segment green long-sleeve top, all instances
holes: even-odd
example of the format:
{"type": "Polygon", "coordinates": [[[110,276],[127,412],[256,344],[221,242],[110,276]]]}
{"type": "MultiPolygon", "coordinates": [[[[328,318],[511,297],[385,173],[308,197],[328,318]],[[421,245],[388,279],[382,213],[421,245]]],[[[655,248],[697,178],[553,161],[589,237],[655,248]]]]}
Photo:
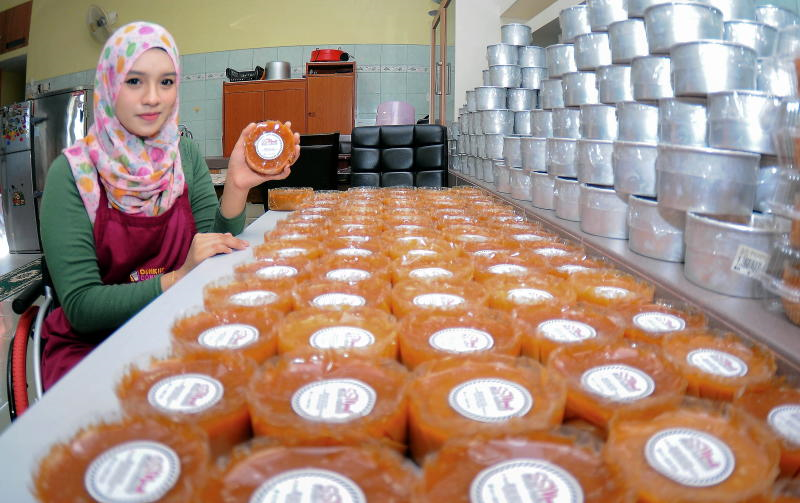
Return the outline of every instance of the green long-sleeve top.
{"type": "MultiPolygon", "coordinates": [[[[86,334],[115,330],[161,293],[160,277],[156,277],[136,283],[108,285],[102,283],[97,259],[92,226],[81,198],[66,156],[60,155],[52,164],[48,173],[40,211],[41,223],[40,231],[44,253],[57,296],[73,329],[86,334]]],[[[230,220],[222,216],[206,163],[193,141],[183,138],[180,142],[179,149],[192,211],[198,232],[228,232],[239,235],[244,226],[245,212],[230,220]]]]}

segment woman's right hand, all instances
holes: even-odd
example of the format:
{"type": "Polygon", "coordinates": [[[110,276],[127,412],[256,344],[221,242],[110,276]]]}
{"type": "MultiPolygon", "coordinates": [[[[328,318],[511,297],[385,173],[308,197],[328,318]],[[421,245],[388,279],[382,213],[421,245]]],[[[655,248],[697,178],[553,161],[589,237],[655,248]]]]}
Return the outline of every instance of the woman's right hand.
{"type": "Polygon", "coordinates": [[[177,270],[179,280],[204,260],[218,254],[228,254],[235,250],[243,250],[249,246],[248,242],[237,238],[229,233],[198,233],[194,235],[184,264],[177,270]]]}

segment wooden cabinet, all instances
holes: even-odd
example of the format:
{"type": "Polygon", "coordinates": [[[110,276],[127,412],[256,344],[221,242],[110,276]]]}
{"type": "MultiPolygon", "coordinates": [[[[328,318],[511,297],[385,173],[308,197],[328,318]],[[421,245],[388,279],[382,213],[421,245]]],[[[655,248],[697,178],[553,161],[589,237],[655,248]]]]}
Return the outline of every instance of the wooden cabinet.
{"type": "Polygon", "coordinates": [[[355,122],[356,86],[355,62],[333,62],[329,63],[309,62],[306,66],[308,127],[309,133],[323,133],[338,132],[342,134],[350,134],[355,122]]]}
{"type": "Polygon", "coordinates": [[[249,123],[263,121],[269,119],[292,122],[292,130],[302,134],[308,132],[306,125],[306,79],[288,79],[275,81],[252,81],[233,83],[223,82],[223,156],[229,156],[241,132],[249,123]]]}
{"type": "Polygon", "coordinates": [[[0,13],[0,27],[2,27],[2,33],[0,33],[0,52],[5,52],[17,49],[28,45],[28,41],[31,17],[32,0],[12,8],[6,10],[0,13]]]}

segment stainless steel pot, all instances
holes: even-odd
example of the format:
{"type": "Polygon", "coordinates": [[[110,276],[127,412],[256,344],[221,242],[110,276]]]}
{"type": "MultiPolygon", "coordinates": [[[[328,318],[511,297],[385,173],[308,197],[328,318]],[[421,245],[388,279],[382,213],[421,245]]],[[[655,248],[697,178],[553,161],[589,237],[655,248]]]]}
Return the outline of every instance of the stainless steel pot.
{"type": "Polygon", "coordinates": [[[708,142],[711,147],[741,150],[757,153],[772,155],[776,154],[772,139],[780,106],[780,98],[755,91],[727,91],[708,95],[708,125],[709,129],[708,142]]]}
{"type": "Polygon", "coordinates": [[[506,167],[522,167],[521,148],[520,142],[521,140],[520,136],[505,136],[503,144],[503,157],[506,167]]]}
{"type": "Polygon", "coordinates": [[[756,20],[755,7],[755,3],[751,0],[703,0],[704,3],[708,3],[719,9],[722,12],[724,21],[733,20],[756,20]]]}
{"type": "Polygon", "coordinates": [[[502,158],[503,154],[503,144],[504,134],[484,134],[485,151],[486,157],[494,159],[502,158]]]}
{"type": "Polygon", "coordinates": [[[612,161],[613,151],[613,141],[609,140],[596,140],[578,139],[576,150],[577,176],[579,182],[607,186],[613,186],[614,182],[614,177],[612,161]]]}
{"type": "Polygon", "coordinates": [[[514,134],[531,136],[531,113],[530,109],[525,111],[519,111],[515,112],[514,125],[514,134]]]}
{"type": "Polygon", "coordinates": [[[572,177],[573,178],[577,177],[576,154],[577,140],[570,138],[546,138],[546,169],[548,173],[554,176],[572,177]]]}
{"type": "Polygon", "coordinates": [[[531,117],[531,135],[538,137],[545,138],[553,136],[552,111],[550,110],[533,110],[531,117]]]}
{"type": "Polygon", "coordinates": [[[503,44],[496,44],[487,46],[487,60],[489,66],[500,65],[518,65],[519,47],[515,45],[503,44]]]}
{"type": "Polygon", "coordinates": [[[491,78],[490,73],[488,69],[484,70],[482,70],[482,78],[483,86],[490,86],[491,84],[491,78]]]}
{"type": "Polygon", "coordinates": [[[514,121],[514,112],[509,110],[488,110],[479,112],[481,118],[480,122],[482,127],[482,132],[486,134],[502,134],[507,135],[512,134],[514,121]]]}
{"type": "Polygon", "coordinates": [[[529,172],[524,171],[522,168],[518,168],[512,167],[510,173],[510,181],[511,189],[510,193],[513,198],[519,200],[530,201],[531,197],[530,190],[531,192],[531,180],[529,172]]]}
{"type": "Polygon", "coordinates": [[[756,191],[756,201],[754,206],[754,210],[766,213],[772,212],[772,208],[768,204],[778,192],[783,179],[781,175],[781,167],[776,156],[761,155],[758,179],[758,185],[756,191]]]}
{"type": "Polygon", "coordinates": [[[792,97],[797,95],[797,81],[795,72],[794,59],[790,57],[779,57],[775,57],[759,58],[757,65],[756,86],[758,90],[772,95],[784,97],[792,97]]]}
{"type": "Polygon", "coordinates": [[[774,54],[778,36],[777,29],[767,24],[754,21],[738,19],[724,22],[724,40],[741,44],[750,47],[756,51],[759,57],[768,57],[774,54]]]}
{"type": "Polygon", "coordinates": [[[634,57],[649,55],[649,49],[646,34],[644,20],[633,18],[619,21],[609,24],[608,31],[612,63],[619,64],[621,63],[626,64],[630,63],[634,57]]]}
{"type": "Polygon", "coordinates": [[[552,118],[553,136],[560,138],[580,138],[580,124],[581,116],[580,109],[570,108],[557,108],[552,110],[552,118]]]}
{"type": "Polygon", "coordinates": [[[599,67],[596,71],[596,77],[598,89],[598,96],[601,103],[612,104],[624,101],[633,101],[633,89],[631,79],[631,67],[628,65],[610,65],[599,67]]]}
{"type": "Polygon", "coordinates": [[[483,179],[484,180],[490,183],[494,182],[493,181],[493,172],[494,160],[489,158],[485,158],[481,160],[483,179]]]}
{"type": "Polygon", "coordinates": [[[595,105],[584,105],[580,107],[580,136],[587,139],[606,140],[612,140],[616,139],[618,131],[618,125],[615,106],[600,104],[595,105]]]}
{"type": "Polygon", "coordinates": [[[559,14],[559,23],[561,31],[561,37],[563,42],[568,43],[572,43],[575,37],[582,34],[591,32],[591,28],[589,24],[588,9],[587,5],[576,5],[561,10],[559,14]]]}
{"type": "Polygon", "coordinates": [[[800,52],[800,26],[796,25],[792,25],[781,29],[779,29],[774,56],[787,56],[791,57],[800,52]]]}
{"type": "Polygon", "coordinates": [[[698,147],[659,144],[656,163],[657,183],[657,193],[660,205],[679,210],[718,214],[749,215],[752,211],[755,201],[759,163],[759,155],[750,153],[698,147]]]}
{"type": "Polygon", "coordinates": [[[709,93],[730,90],[756,90],[756,68],[757,60],[756,51],[748,47],[730,42],[718,41],[697,41],[674,45],[670,50],[672,66],[671,72],[675,96],[703,96],[709,93]]]}
{"type": "Polygon", "coordinates": [[[531,172],[531,204],[537,208],[550,210],[554,209],[554,190],[555,178],[545,172],[531,172]]]}
{"type": "Polygon", "coordinates": [[[762,291],[758,274],[764,268],[775,243],[789,232],[789,221],[768,215],[750,214],[743,217],[712,216],[691,212],[687,214],[685,234],[686,251],[684,273],[688,280],[704,288],[727,295],[750,298],[762,297],[762,291]]]}
{"type": "Polygon", "coordinates": [[[614,189],[585,183],[581,183],[579,199],[580,217],[580,229],[584,232],[595,235],[616,239],[628,239],[628,209],[627,196],[621,196],[614,191],[614,189]]]}
{"type": "Polygon", "coordinates": [[[575,37],[574,44],[574,50],[576,66],[578,70],[595,70],[597,67],[611,64],[611,54],[608,34],[604,32],[592,32],[575,37]]]}
{"type": "Polygon", "coordinates": [[[670,262],[682,262],[684,255],[684,232],[686,213],[681,211],[660,207],[655,199],[638,196],[629,196],[628,205],[629,250],[644,256],[670,262]]]}
{"type": "Polygon", "coordinates": [[[800,16],[793,11],[773,5],[762,5],[755,8],[756,20],[774,27],[780,29],[796,25],[800,25],[800,16]]]}
{"type": "Polygon", "coordinates": [[[655,143],[658,141],[658,129],[659,111],[656,105],[631,101],[618,103],[616,106],[617,120],[619,125],[617,139],[624,141],[655,143]]]}
{"type": "Polygon", "coordinates": [[[544,48],[539,46],[520,46],[518,49],[518,65],[524,68],[531,67],[546,67],[546,53],[544,48]]]}
{"type": "Polygon", "coordinates": [[[546,171],[546,139],[541,137],[525,136],[521,138],[520,149],[523,169],[530,172],[539,171],[546,171]]]}
{"type": "Polygon", "coordinates": [[[521,67],[521,88],[540,90],[542,85],[542,81],[547,78],[547,68],[541,67],[521,67]]]}
{"type": "Polygon", "coordinates": [[[706,98],[665,98],[658,101],[658,139],[663,143],[704,147],[708,146],[707,139],[708,128],[706,98]]]}
{"type": "Polygon", "coordinates": [[[631,80],[633,91],[634,99],[641,101],[657,100],[663,98],[674,96],[673,91],[671,77],[671,59],[667,56],[642,56],[633,59],[631,65],[631,80]]]}
{"type": "Polygon", "coordinates": [[[466,90],[466,103],[468,112],[473,112],[477,111],[476,104],[475,90],[466,90]]]}
{"type": "Polygon", "coordinates": [[[578,180],[573,178],[556,177],[554,183],[553,199],[554,203],[555,215],[559,218],[571,221],[580,221],[580,208],[579,204],[580,196],[580,186],[578,180]]]}
{"type": "Polygon", "coordinates": [[[536,95],[536,91],[532,89],[520,88],[512,88],[507,90],[507,108],[514,111],[520,111],[535,109],[536,101],[535,99],[536,95]]]}
{"type": "Polygon", "coordinates": [[[548,73],[550,79],[559,78],[566,73],[577,71],[573,44],[557,44],[546,47],[546,53],[548,73]]]}
{"type": "Polygon", "coordinates": [[[481,134],[482,135],[476,135],[474,139],[476,146],[476,150],[475,154],[479,157],[486,157],[486,152],[485,135],[481,134]]]}
{"type": "Polygon", "coordinates": [[[489,67],[491,85],[500,87],[513,88],[519,87],[521,80],[521,71],[519,66],[515,65],[495,65],[489,67]]]}
{"type": "Polygon", "coordinates": [[[493,163],[493,176],[495,187],[499,193],[510,193],[510,169],[502,163],[493,163]]]}
{"type": "Polygon", "coordinates": [[[671,47],[677,44],[705,39],[722,39],[723,33],[723,16],[720,10],[710,5],[701,3],[684,1],[656,4],[646,9],[644,17],[649,49],[651,54],[669,54],[671,47]]]}
{"type": "Polygon", "coordinates": [[[589,21],[592,31],[597,32],[602,32],[607,30],[608,25],[614,22],[626,19],[628,18],[627,0],[587,0],[589,21]]]}
{"type": "Polygon", "coordinates": [[[501,39],[502,43],[520,46],[530,45],[531,41],[532,30],[530,26],[524,24],[514,23],[501,25],[501,39]]]}
{"type": "Polygon", "coordinates": [[[621,193],[655,197],[656,193],[656,159],[658,155],[658,149],[656,144],[639,142],[615,141],[612,162],[615,190],[621,193]]]}
{"type": "Polygon", "coordinates": [[[540,94],[541,105],[544,110],[564,107],[564,96],[562,83],[562,79],[547,79],[542,81],[542,86],[540,94]]]}
{"type": "Polygon", "coordinates": [[[476,106],[476,109],[480,111],[485,110],[497,110],[506,108],[507,94],[506,88],[494,86],[483,86],[475,88],[474,94],[476,106]]]}
{"type": "Polygon", "coordinates": [[[278,80],[291,79],[291,67],[289,62],[283,61],[272,61],[266,64],[265,75],[265,80],[278,80]]]}
{"type": "Polygon", "coordinates": [[[586,104],[594,104],[599,103],[598,91],[596,81],[596,74],[593,72],[573,72],[562,75],[562,85],[564,93],[564,104],[568,107],[576,107],[586,104]]]}
{"type": "Polygon", "coordinates": [[[483,123],[483,117],[484,111],[478,112],[471,112],[473,129],[473,134],[484,134],[483,123]]]}
{"type": "Polygon", "coordinates": [[[470,155],[467,158],[467,174],[473,177],[477,177],[477,157],[470,155]]]}
{"type": "Polygon", "coordinates": [[[663,3],[663,0],[628,0],[628,18],[644,18],[644,13],[647,8],[651,6],[656,4],[663,3]]]}

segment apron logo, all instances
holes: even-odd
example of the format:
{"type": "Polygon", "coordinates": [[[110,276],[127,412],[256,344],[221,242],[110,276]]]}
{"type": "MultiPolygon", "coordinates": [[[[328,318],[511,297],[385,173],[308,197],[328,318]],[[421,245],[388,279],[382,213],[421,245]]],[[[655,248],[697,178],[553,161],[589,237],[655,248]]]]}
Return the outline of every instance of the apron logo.
{"type": "Polygon", "coordinates": [[[164,267],[146,267],[137,269],[131,272],[129,276],[130,282],[134,283],[147,280],[157,276],[165,272],[166,268],[164,267]]]}

